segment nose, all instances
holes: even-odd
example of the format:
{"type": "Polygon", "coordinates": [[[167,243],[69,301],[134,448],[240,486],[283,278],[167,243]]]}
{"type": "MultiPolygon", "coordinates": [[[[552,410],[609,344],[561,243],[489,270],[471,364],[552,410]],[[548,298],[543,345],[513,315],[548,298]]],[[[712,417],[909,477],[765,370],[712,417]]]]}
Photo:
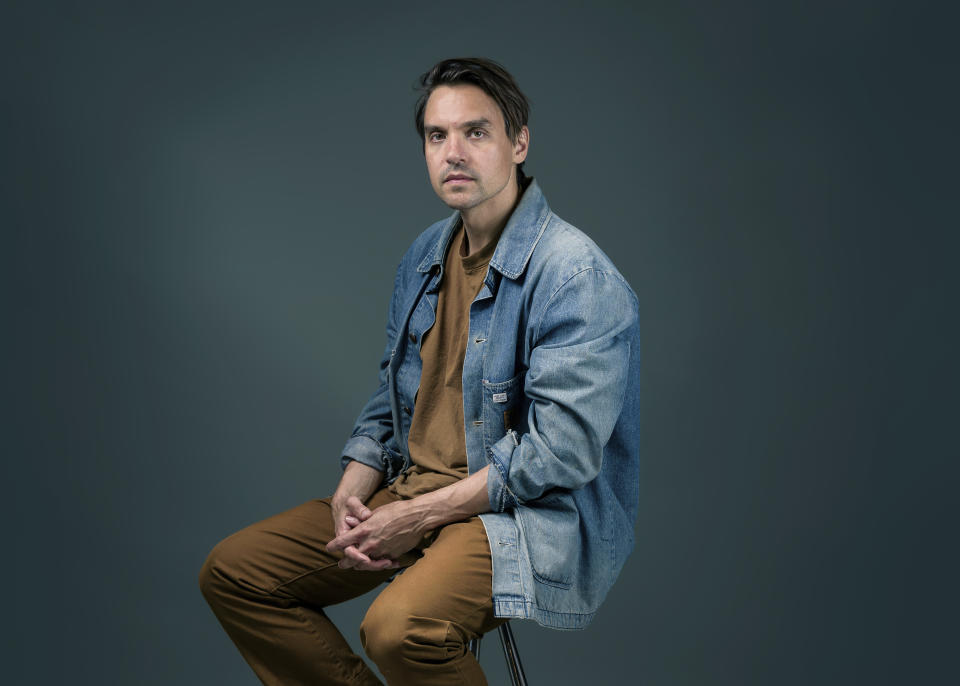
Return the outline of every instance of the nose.
{"type": "Polygon", "coordinates": [[[454,165],[458,165],[465,162],[465,147],[463,142],[456,136],[449,136],[445,142],[445,161],[449,164],[454,165]]]}

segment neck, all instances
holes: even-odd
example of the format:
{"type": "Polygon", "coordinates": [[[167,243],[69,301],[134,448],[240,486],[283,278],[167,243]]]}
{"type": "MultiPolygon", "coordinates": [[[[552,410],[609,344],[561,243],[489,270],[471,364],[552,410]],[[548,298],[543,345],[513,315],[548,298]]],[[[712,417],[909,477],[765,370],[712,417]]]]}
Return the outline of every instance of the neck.
{"type": "Polygon", "coordinates": [[[501,232],[519,201],[520,197],[519,187],[515,175],[511,174],[506,186],[497,194],[488,201],[476,207],[467,209],[461,211],[461,219],[464,226],[466,257],[481,250],[501,232]]]}

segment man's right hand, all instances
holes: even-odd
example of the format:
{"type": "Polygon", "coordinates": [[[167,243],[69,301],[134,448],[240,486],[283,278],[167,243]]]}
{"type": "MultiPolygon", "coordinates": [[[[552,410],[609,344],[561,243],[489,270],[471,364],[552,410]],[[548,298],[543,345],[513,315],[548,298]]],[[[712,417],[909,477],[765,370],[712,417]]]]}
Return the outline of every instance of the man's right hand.
{"type": "MultiPolygon", "coordinates": [[[[331,500],[331,504],[335,536],[339,536],[366,520],[373,513],[364,505],[363,501],[371,496],[383,481],[383,473],[357,461],[350,461],[344,471],[339,485],[331,500]]],[[[352,545],[343,550],[344,556],[339,563],[340,568],[350,568],[369,571],[378,571],[396,566],[394,561],[389,559],[373,560],[352,545]]]]}
{"type": "MultiPolygon", "coordinates": [[[[370,517],[372,513],[357,496],[350,496],[344,500],[339,501],[335,499],[331,504],[336,536],[340,536],[370,517]]],[[[337,565],[345,569],[349,568],[368,571],[378,571],[395,566],[394,561],[389,559],[373,560],[361,552],[354,546],[348,546],[343,550],[344,556],[337,565]]]]}

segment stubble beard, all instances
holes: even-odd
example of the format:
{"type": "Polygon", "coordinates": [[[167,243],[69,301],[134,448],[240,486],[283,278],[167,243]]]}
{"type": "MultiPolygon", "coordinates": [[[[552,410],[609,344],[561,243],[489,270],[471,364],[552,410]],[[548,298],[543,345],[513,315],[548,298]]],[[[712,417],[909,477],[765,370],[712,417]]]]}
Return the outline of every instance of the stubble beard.
{"type": "Polygon", "coordinates": [[[462,210],[469,210],[485,201],[488,197],[485,193],[482,185],[476,178],[473,181],[474,186],[472,189],[464,188],[453,188],[447,190],[445,200],[446,204],[453,209],[462,210]]]}
{"type": "Polygon", "coordinates": [[[513,174],[509,174],[503,185],[491,194],[487,194],[483,185],[478,178],[473,177],[474,188],[472,193],[463,193],[468,189],[463,189],[456,191],[451,195],[444,195],[444,201],[450,208],[462,211],[472,209],[501,193],[513,179],[513,174]],[[458,196],[462,197],[461,202],[455,202],[458,196]]]}

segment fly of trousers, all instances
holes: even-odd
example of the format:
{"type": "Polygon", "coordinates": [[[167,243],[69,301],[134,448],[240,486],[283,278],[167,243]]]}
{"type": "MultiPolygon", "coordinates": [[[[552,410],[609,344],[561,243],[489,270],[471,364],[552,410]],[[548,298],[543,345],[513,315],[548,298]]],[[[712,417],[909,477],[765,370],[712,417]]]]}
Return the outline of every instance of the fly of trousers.
{"type": "MultiPolygon", "coordinates": [[[[201,591],[227,634],[262,682],[269,685],[322,684],[382,684],[363,659],[352,650],[322,608],[362,595],[388,580],[397,570],[373,572],[338,568],[342,553],[327,553],[325,544],[334,538],[330,498],[313,500],[249,526],[224,539],[213,548],[202,567],[199,578],[201,591]]],[[[392,686],[419,685],[487,684],[479,663],[467,649],[468,643],[507,620],[493,616],[491,556],[485,530],[479,516],[438,528],[424,536],[414,549],[397,560],[404,569],[373,601],[359,629],[363,648],[392,686]]],[[[370,510],[400,498],[386,488],[378,490],[366,503],[370,510]]]]}

